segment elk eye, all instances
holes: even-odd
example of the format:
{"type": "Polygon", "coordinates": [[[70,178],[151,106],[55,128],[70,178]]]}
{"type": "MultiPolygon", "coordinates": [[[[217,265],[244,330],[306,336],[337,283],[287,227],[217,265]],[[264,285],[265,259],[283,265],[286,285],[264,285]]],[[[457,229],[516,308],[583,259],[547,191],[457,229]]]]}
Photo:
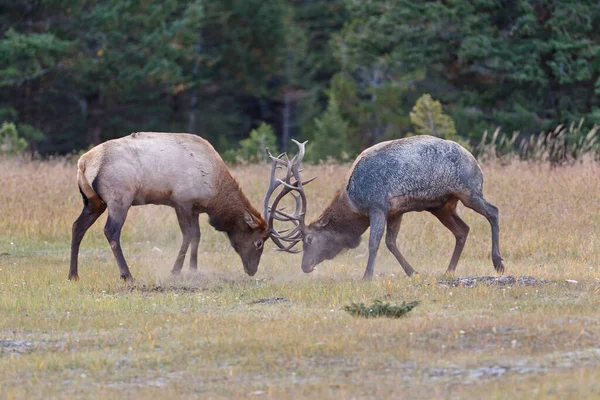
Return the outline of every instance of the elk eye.
{"type": "Polygon", "coordinates": [[[306,244],[310,245],[312,243],[313,239],[313,237],[309,235],[306,238],[306,244]]]}
{"type": "Polygon", "coordinates": [[[263,241],[262,240],[258,240],[254,242],[254,244],[256,248],[257,249],[261,249],[263,245],[263,241]]]}

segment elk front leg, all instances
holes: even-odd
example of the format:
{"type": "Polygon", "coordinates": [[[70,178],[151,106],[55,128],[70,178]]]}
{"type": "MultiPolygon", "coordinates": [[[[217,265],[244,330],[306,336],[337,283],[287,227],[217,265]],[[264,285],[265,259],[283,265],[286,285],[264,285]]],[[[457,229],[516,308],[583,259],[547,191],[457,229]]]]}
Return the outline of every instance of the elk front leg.
{"type": "Polygon", "coordinates": [[[397,246],[397,238],[401,224],[403,213],[398,213],[388,218],[387,222],[386,239],[386,244],[389,251],[395,256],[397,260],[403,268],[405,272],[409,277],[416,273],[416,272],[409,263],[403,256],[397,246]]]}
{"type": "Polygon", "coordinates": [[[385,212],[381,210],[374,210],[369,213],[370,221],[369,255],[367,267],[362,280],[368,280],[372,279],[377,252],[382,238],[385,226],[385,212]]]}
{"type": "Polygon", "coordinates": [[[201,234],[199,226],[199,213],[194,212],[192,216],[191,226],[190,233],[191,238],[190,259],[190,271],[197,272],[198,254],[198,249],[201,237],[201,234]]]}
{"type": "Polygon", "coordinates": [[[114,205],[108,204],[108,218],[104,230],[105,235],[116,259],[120,270],[120,275],[123,280],[131,280],[132,278],[121,248],[120,239],[121,231],[127,215],[128,208],[121,205],[114,205]]]}

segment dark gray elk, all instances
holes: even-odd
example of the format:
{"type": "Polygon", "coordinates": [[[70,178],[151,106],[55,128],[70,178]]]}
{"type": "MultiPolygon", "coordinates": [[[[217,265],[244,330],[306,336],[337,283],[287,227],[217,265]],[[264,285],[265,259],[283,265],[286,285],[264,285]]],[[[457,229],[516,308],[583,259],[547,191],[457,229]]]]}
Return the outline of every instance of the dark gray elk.
{"type": "Polygon", "coordinates": [[[108,208],[108,217],[104,231],[119,267],[121,279],[130,279],[131,275],[123,254],[120,243],[121,230],[130,207],[147,204],[167,205],[175,209],[183,237],[183,241],[172,270],[174,274],[180,274],[188,247],[191,243],[190,270],[197,271],[197,257],[200,235],[198,216],[202,213],[208,213],[210,223],[214,228],[227,234],[231,244],[242,260],[244,269],[251,276],[256,273],[263,249],[263,244],[268,238],[267,224],[261,215],[249,202],[230,173],[219,155],[207,141],[195,135],[170,133],[138,132],[123,138],[108,141],[97,146],[81,156],[78,162],[77,180],[84,204],[81,216],[73,223],[69,279],[78,279],[78,255],[80,244],[86,232],[104,211],[108,208]]]}
{"type": "Polygon", "coordinates": [[[306,199],[303,188],[309,181],[302,182],[299,168],[304,152],[304,143],[297,143],[300,149],[299,153],[290,161],[285,154],[275,157],[269,154],[272,160],[271,181],[265,199],[265,214],[272,240],[282,251],[297,252],[293,247],[302,240],[303,244],[302,270],[307,273],[324,260],[334,258],[341,250],[358,247],[361,236],[370,225],[369,254],[364,279],[372,279],[376,255],[387,223],[386,245],[409,277],[416,272],[398,249],[396,242],[403,214],[413,211],[429,211],[455,235],[456,243],[447,271],[451,274],[455,269],[465,244],[470,227],[455,213],[458,201],[487,218],[491,226],[492,238],[492,259],[495,270],[499,273],[505,272],[499,247],[498,209],[483,198],[483,174],[475,158],[465,149],[455,142],[424,135],[384,142],[368,148],[359,155],[350,169],[343,186],[317,220],[306,226],[304,220],[306,209],[306,199]],[[291,214],[279,207],[279,202],[289,193],[295,198],[296,208],[291,214]],[[277,231],[273,221],[293,222],[294,228],[288,231],[277,231]],[[279,180],[275,178],[278,167],[285,169],[285,176],[279,180]],[[272,202],[271,197],[279,190],[272,202]]]}

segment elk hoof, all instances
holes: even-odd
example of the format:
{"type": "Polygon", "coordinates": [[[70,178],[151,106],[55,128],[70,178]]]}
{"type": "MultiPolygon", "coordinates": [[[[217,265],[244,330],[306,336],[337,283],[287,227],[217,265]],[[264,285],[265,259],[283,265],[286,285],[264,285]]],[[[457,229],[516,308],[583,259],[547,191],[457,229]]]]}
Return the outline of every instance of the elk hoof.
{"type": "Polygon", "coordinates": [[[454,279],[455,275],[454,276],[454,271],[447,270],[441,277],[441,279],[447,280],[451,280],[454,279]]]}
{"type": "Polygon", "coordinates": [[[504,266],[502,262],[502,257],[498,256],[493,256],[493,264],[496,271],[499,275],[503,275],[505,270],[504,266]]]}
{"type": "Polygon", "coordinates": [[[79,278],[78,274],[69,274],[68,280],[73,281],[78,281],[79,279],[79,278]]]}

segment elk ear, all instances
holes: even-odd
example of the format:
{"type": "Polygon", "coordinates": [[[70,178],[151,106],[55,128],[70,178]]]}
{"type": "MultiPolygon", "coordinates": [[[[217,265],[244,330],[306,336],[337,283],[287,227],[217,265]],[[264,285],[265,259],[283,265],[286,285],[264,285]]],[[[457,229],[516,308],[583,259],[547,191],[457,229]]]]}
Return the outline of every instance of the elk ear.
{"type": "Polygon", "coordinates": [[[259,221],[249,212],[247,211],[245,211],[244,216],[244,220],[245,222],[250,228],[255,229],[259,227],[260,225],[259,221]]]}
{"type": "Polygon", "coordinates": [[[322,228],[326,226],[330,221],[330,218],[325,216],[317,220],[315,224],[317,227],[322,228]]]}

